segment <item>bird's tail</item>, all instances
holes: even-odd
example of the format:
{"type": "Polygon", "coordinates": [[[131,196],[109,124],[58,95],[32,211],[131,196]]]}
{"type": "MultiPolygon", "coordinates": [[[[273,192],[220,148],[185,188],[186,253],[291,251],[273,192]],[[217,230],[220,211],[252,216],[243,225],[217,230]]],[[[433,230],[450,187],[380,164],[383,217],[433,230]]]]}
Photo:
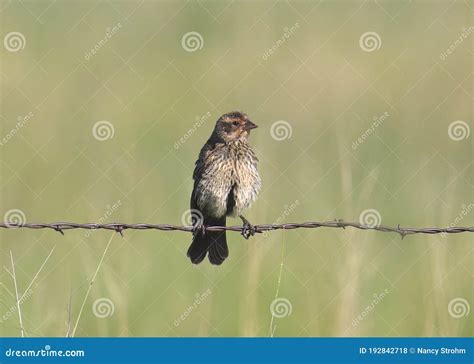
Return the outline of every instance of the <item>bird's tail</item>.
{"type": "MultiPolygon", "coordinates": [[[[209,261],[214,265],[220,265],[228,257],[229,253],[227,244],[225,231],[196,231],[193,236],[193,239],[191,245],[188,250],[187,255],[191,260],[193,264],[198,264],[202,262],[208,252],[209,261]]],[[[226,226],[226,216],[220,219],[207,219],[204,223],[205,226],[226,226]]]]}

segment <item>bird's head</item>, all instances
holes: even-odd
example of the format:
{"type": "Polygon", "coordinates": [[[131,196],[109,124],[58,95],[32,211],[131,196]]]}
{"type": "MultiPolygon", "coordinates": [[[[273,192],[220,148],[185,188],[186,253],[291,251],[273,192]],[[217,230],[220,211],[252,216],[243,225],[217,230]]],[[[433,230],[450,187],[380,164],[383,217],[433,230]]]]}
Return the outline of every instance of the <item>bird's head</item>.
{"type": "Polygon", "coordinates": [[[250,130],[258,127],[251,121],[250,121],[245,113],[237,112],[231,112],[223,115],[217,120],[216,125],[214,131],[214,135],[221,140],[225,142],[240,140],[246,140],[250,134],[250,130]]]}

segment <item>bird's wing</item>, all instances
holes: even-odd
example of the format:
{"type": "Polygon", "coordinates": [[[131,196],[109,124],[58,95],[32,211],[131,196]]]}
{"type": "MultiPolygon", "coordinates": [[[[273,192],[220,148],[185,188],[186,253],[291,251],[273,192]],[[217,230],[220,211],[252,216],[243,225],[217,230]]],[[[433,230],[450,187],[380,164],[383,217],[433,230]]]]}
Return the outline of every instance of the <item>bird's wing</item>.
{"type": "Polygon", "coordinates": [[[190,206],[192,210],[199,209],[197,202],[198,186],[205,171],[207,158],[209,154],[213,149],[208,141],[203,147],[200,152],[199,156],[195,164],[195,168],[193,174],[194,185],[191,197],[190,206]]]}
{"type": "Polygon", "coordinates": [[[199,180],[202,175],[205,168],[207,158],[210,152],[211,152],[213,148],[208,141],[201,150],[198,159],[195,163],[195,168],[193,174],[193,178],[195,181],[199,180]]]}
{"type": "Polygon", "coordinates": [[[227,208],[227,201],[228,195],[232,187],[232,176],[233,170],[231,161],[224,157],[225,151],[221,145],[211,145],[208,143],[202,149],[193,174],[194,182],[193,192],[191,198],[191,208],[196,208],[206,214],[219,218],[226,214],[227,208]]]}

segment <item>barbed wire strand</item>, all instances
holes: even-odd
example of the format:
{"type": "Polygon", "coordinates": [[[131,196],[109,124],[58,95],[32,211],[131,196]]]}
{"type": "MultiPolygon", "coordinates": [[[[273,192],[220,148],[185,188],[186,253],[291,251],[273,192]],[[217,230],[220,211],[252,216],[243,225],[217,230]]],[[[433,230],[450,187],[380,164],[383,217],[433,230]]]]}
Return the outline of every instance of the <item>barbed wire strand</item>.
{"type": "MultiPolygon", "coordinates": [[[[0,224],[0,228],[9,229],[51,229],[64,235],[64,231],[77,229],[96,230],[114,230],[122,235],[125,230],[149,230],[194,232],[197,228],[206,231],[224,231],[239,232],[245,235],[249,227],[247,226],[204,226],[200,227],[186,226],[182,226],[167,224],[157,224],[137,223],[133,224],[119,223],[107,223],[103,224],[95,223],[76,223],[66,222],[44,223],[24,223],[4,222],[0,224]]],[[[352,222],[346,222],[342,220],[333,220],[335,221],[317,222],[289,223],[283,224],[269,224],[253,225],[252,233],[263,233],[268,231],[283,230],[323,228],[343,228],[350,227],[363,230],[373,230],[381,232],[390,232],[399,234],[403,239],[406,235],[421,234],[453,234],[469,232],[474,234],[474,226],[468,227],[448,227],[444,228],[434,227],[425,227],[421,228],[407,227],[394,227],[382,225],[369,225],[352,222]]]]}

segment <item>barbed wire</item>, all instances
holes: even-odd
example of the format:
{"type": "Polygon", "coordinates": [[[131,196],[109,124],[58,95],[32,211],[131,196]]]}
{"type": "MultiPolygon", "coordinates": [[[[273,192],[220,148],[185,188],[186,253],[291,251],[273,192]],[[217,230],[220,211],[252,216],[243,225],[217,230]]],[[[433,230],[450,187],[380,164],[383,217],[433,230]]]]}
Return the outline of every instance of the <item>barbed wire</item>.
{"type": "MultiPolygon", "coordinates": [[[[0,224],[0,228],[9,229],[50,229],[58,232],[64,235],[64,231],[77,229],[94,230],[112,230],[122,234],[127,230],[149,230],[194,232],[197,228],[206,231],[224,231],[239,232],[245,235],[248,232],[249,226],[204,226],[200,227],[172,225],[168,224],[155,224],[137,223],[133,224],[119,223],[107,223],[103,224],[93,223],[76,223],[66,222],[44,223],[24,223],[4,222],[0,224]]],[[[434,227],[412,228],[414,227],[394,227],[382,225],[369,225],[352,222],[346,222],[342,220],[332,220],[334,221],[318,222],[288,223],[284,224],[263,224],[251,226],[252,233],[261,233],[278,230],[310,229],[319,228],[343,228],[350,227],[363,230],[373,230],[381,232],[387,232],[398,233],[403,239],[406,235],[421,234],[453,234],[469,232],[474,234],[474,226],[468,227],[448,227],[444,228],[434,227]]]]}

